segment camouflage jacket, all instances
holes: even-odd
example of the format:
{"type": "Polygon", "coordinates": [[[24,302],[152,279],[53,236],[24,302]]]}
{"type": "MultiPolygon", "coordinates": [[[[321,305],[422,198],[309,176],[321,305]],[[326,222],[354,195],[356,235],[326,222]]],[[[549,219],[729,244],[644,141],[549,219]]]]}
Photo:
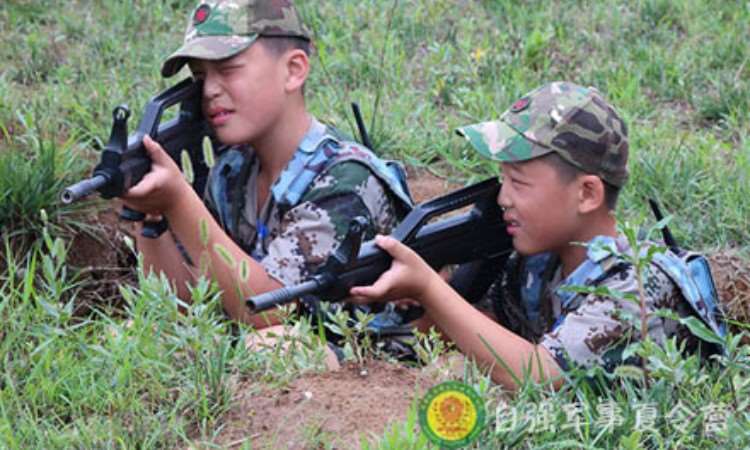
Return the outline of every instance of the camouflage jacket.
{"type": "MultiPolygon", "coordinates": [[[[639,295],[634,267],[613,254],[609,249],[616,249],[618,253],[625,254],[631,251],[624,237],[615,238],[600,236],[588,243],[587,260],[563,280],[560,265],[552,254],[543,254],[524,257],[514,253],[508,261],[506,269],[490,289],[483,303],[488,302],[500,324],[528,340],[543,346],[553,355],[562,369],[566,370],[573,365],[585,367],[599,365],[610,371],[623,362],[621,355],[627,345],[640,337],[640,306],[617,293],[639,295]],[[608,289],[613,295],[574,292],[565,286],[583,286],[608,289]]],[[[683,296],[680,289],[660,265],[651,263],[644,281],[649,336],[658,343],[674,336],[685,342],[688,350],[698,349],[699,341],[688,329],[676,321],[652,314],[659,309],[668,309],[683,318],[696,313],[683,296]]]]}
{"type": "Polygon", "coordinates": [[[271,276],[286,285],[302,282],[324,263],[341,242],[353,217],[362,216],[368,221],[366,240],[378,233],[389,233],[391,229],[411,208],[411,200],[405,186],[385,163],[362,146],[343,140],[332,130],[313,119],[312,124],[289,163],[271,187],[266,204],[257,206],[257,192],[255,188],[260,167],[259,160],[251,149],[234,147],[222,152],[209,175],[204,201],[208,208],[232,239],[263,266],[271,276]]]}

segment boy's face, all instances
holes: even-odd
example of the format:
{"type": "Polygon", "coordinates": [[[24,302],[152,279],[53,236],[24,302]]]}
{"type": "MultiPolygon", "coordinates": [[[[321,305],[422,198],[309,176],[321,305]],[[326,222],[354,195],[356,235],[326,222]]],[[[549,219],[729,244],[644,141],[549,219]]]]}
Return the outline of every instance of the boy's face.
{"type": "Polygon", "coordinates": [[[285,82],[286,78],[284,60],[272,54],[257,42],[244,51],[233,57],[223,60],[214,61],[204,60],[191,60],[189,64],[195,78],[200,79],[204,81],[202,104],[204,115],[221,142],[229,145],[252,144],[266,135],[274,124],[279,121],[283,112],[286,98],[285,82]]]}
{"type": "Polygon", "coordinates": [[[507,231],[512,236],[515,249],[521,254],[528,255],[549,251],[558,253],[572,241],[579,226],[578,204],[579,194],[578,185],[575,181],[567,182],[561,180],[556,170],[551,164],[539,159],[533,159],[528,161],[512,163],[502,163],[502,187],[498,197],[498,203],[504,210],[504,219],[507,225],[507,231]]]}

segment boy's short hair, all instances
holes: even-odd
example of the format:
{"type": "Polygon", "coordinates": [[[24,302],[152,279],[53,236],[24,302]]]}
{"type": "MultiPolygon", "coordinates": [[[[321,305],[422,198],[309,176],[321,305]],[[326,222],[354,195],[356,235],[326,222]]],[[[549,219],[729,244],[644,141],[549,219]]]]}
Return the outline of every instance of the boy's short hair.
{"type": "MultiPolygon", "coordinates": [[[[549,153],[539,158],[554,168],[557,175],[563,183],[568,183],[573,181],[580,175],[585,173],[580,169],[566,161],[556,153],[549,153]]],[[[604,199],[606,207],[611,211],[615,211],[620,191],[620,188],[602,180],[604,188],[604,199]]]]}
{"type": "Polygon", "coordinates": [[[257,40],[268,50],[277,57],[282,55],[290,50],[301,50],[308,56],[310,56],[312,49],[312,44],[310,40],[294,37],[280,37],[262,36],[257,40]]]}
{"type": "MultiPolygon", "coordinates": [[[[309,57],[312,50],[312,44],[310,40],[296,37],[263,36],[262,36],[256,41],[259,43],[276,58],[280,57],[290,50],[301,50],[309,57]]],[[[303,97],[305,94],[305,84],[303,84],[301,90],[303,97]]]]}
{"type": "Polygon", "coordinates": [[[190,14],[183,45],[165,60],[160,73],[165,77],[170,77],[179,71],[188,59],[220,60],[232,57],[245,50],[260,37],[308,41],[308,50],[311,35],[291,0],[203,0],[190,14]]]}
{"type": "MultiPolygon", "coordinates": [[[[514,103],[498,120],[460,127],[457,132],[468,140],[477,151],[491,159],[507,162],[520,162],[554,153],[567,163],[585,173],[597,175],[608,185],[618,189],[624,185],[628,176],[627,166],[628,148],[627,127],[615,110],[596,89],[583,87],[569,82],[553,82],[530,92],[514,103]]],[[[610,197],[608,204],[613,204],[617,195],[610,197]]]]}

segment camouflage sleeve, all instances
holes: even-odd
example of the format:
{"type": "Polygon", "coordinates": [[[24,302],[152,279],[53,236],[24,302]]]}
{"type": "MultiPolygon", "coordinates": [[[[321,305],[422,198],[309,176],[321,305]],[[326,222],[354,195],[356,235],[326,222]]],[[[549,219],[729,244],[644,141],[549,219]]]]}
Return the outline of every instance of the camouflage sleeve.
{"type": "MultiPolygon", "coordinates": [[[[567,370],[572,365],[584,367],[599,365],[609,371],[626,362],[622,360],[622,353],[626,346],[635,339],[640,339],[640,305],[632,301],[610,296],[585,295],[581,294],[567,308],[563,308],[564,318],[557,322],[551,331],[543,336],[540,343],[554,356],[562,369],[567,370]]],[[[646,308],[649,315],[648,326],[648,335],[657,342],[662,342],[665,338],[665,320],[652,314],[657,310],[674,304],[673,299],[677,294],[675,284],[663,273],[652,265],[645,284],[646,308]]],[[[637,283],[634,270],[629,268],[612,275],[598,285],[608,287],[612,292],[638,295],[637,283]]]]}
{"type": "Polygon", "coordinates": [[[317,177],[299,204],[285,213],[281,221],[280,230],[268,245],[268,253],[261,262],[271,276],[284,284],[299,283],[308,277],[321,265],[326,262],[331,253],[338,247],[347,232],[349,223],[356,216],[363,216],[368,223],[365,238],[370,240],[377,233],[388,233],[397,221],[394,203],[377,177],[365,166],[353,160],[337,164],[317,177]]]}
{"type": "Polygon", "coordinates": [[[213,196],[211,195],[210,188],[213,179],[216,175],[212,169],[209,174],[204,190],[202,194],[202,200],[204,204],[212,216],[218,221],[220,221],[213,196]]]}

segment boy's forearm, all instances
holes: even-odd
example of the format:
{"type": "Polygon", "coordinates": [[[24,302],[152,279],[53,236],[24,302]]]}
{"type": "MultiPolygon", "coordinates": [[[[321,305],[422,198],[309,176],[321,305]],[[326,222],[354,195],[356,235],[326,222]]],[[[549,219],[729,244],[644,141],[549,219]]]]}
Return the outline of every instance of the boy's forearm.
{"type": "Polygon", "coordinates": [[[513,376],[521,380],[525,371],[529,372],[534,380],[539,381],[555,379],[553,384],[557,389],[561,384],[560,369],[556,362],[545,348],[535,345],[503,327],[486,316],[463,299],[446,283],[437,276],[431,280],[420,300],[426,311],[440,329],[452,339],[464,354],[474,357],[483,366],[492,368],[492,379],[510,389],[518,388],[513,376]],[[505,364],[513,372],[512,376],[502,364],[497,362],[495,354],[500,357],[505,364]]]}
{"type": "Polygon", "coordinates": [[[248,255],[228,236],[211,215],[193,189],[184,189],[178,199],[164,214],[168,218],[172,232],[176,235],[195,264],[196,273],[202,274],[215,281],[223,291],[223,307],[231,318],[261,327],[277,323],[279,319],[253,316],[246,306],[244,300],[251,295],[282,287],[280,283],[268,275],[263,266],[248,255]]]}

